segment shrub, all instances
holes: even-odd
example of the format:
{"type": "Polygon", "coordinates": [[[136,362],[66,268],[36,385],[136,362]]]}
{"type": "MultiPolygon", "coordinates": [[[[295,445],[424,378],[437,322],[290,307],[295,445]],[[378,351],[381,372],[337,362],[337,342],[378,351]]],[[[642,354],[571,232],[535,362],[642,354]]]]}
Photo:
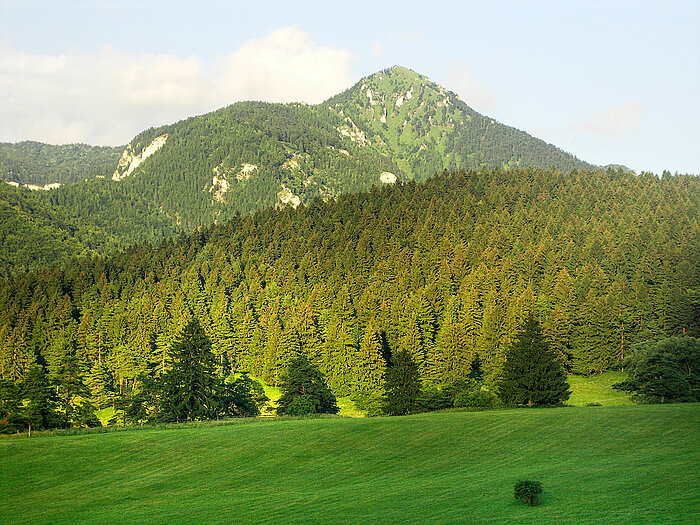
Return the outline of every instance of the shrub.
{"type": "Polygon", "coordinates": [[[515,498],[524,503],[531,505],[531,506],[538,505],[540,501],[540,495],[543,491],[541,482],[529,480],[521,480],[515,483],[514,494],[515,498]]]}
{"type": "Polygon", "coordinates": [[[497,396],[487,391],[479,389],[464,391],[456,394],[454,402],[454,407],[459,408],[483,408],[481,409],[495,408],[501,403],[497,396]]]}
{"type": "Polygon", "coordinates": [[[440,389],[433,385],[429,385],[425,390],[421,391],[416,400],[417,408],[421,411],[434,411],[453,407],[453,401],[450,392],[445,389],[440,389]]]}
{"type": "Polygon", "coordinates": [[[614,389],[631,392],[636,400],[646,403],[683,402],[695,402],[700,400],[700,339],[687,336],[683,337],[673,337],[650,343],[641,343],[633,346],[631,355],[624,362],[629,374],[628,380],[613,385],[614,389]]]}

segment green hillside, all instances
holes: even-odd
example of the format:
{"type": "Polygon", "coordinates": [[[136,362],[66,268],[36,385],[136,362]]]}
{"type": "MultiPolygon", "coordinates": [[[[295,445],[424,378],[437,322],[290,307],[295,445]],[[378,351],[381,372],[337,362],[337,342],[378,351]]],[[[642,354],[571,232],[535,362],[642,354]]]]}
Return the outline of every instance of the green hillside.
{"type": "MultiPolygon", "coordinates": [[[[242,102],[202,115],[140,133],[124,148],[103,148],[80,145],[54,146],[31,142],[0,144],[0,180],[37,184],[62,183],[61,188],[32,197],[46,208],[70,220],[77,231],[86,226],[106,233],[107,239],[97,247],[103,255],[134,242],[154,242],[178,233],[273,206],[309,204],[316,198],[326,200],[345,193],[368,191],[373,187],[409,180],[421,181],[444,169],[465,169],[527,167],[555,168],[563,172],[594,167],[540,140],[480,115],[444,88],[405,68],[395,67],[360,80],[353,88],[318,105],[242,102]]],[[[70,257],[81,253],[83,241],[79,234],[63,243],[36,235],[26,245],[37,248],[36,260],[22,261],[23,266],[36,269],[48,263],[40,251],[64,252],[70,257]]],[[[14,259],[10,250],[0,248],[0,273],[10,273],[14,259]]],[[[0,231],[9,229],[3,222],[0,231]]]]}
{"type": "Polygon", "coordinates": [[[444,412],[397,418],[240,421],[225,424],[49,438],[0,439],[2,457],[0,515],[4,522],[19,523],[416,523],[647,524],[690,524],[700,520],[700,445],[696,438],[700,417],[699,404],[680,405],[513,410],[485,412],[444,412]],[[540,480],[545,488],[541,506],[526,507],[513,499],[513,485],[520,477],[540,480]]]}
{"type": "Polygon", "coordinates": [[[476,112],[454,94],[443,87],[432,82],[426,77],[405,68],[396,66],[365,78],[350,89],[322,104],[346,119],[349,126],[356,126],[363,132],[368,144],[378,144],[381,150],[397,162],[401,169],[409,178],[421,181],[438,171],[460,169],[535,167],[549,168],[554,167],[562,171],[577,169],[593,169],[594,167],[555,147],[514,128],[504,125],[476,112]]]}
{"type": "Polygon", "coordinates": [[[572,393],[567,403],[574,406],[584,406],[590,404],[608,406],[628,405],[633,403],[628,394],[628,393],[611,388],[613,384],[622,382],[627,379],[627,373],[620,371],[610,371],[602,374],[594,374],[589,376],[573,375],[569,375],[567,379],[570,385],[572,393]]]}
{"type": "Polygon", "coordinates": [[[178,231],[167,217],[153,207],[151,202],[134,192],[126,192],[102,179],[95,178],[87,181],[51,191],[35,191],[0,183],[0,276],[4,277],[44,267],[62,266],[77,257],[112,253],[131,244],[147,241],[156,243],[171,236],[178,231]]]}
{"type": "Polygon", "coordinates": [[[50,382],[73,393],[76,380],[89,387],[95,407],[108,402],[110,396],[136,393],[159,372],[174,339],[191,315],[198,317],[219,362],[276,386],[291,357],[303,353],[322,370],[336,396],[345,397],[368,391],[380,394],[387,355],[407,350],[417,364],[422,381],[440,388],[467,377],[478,354],[488,388],[498,383],[509,344],[530,313],[537,318],[560,363],[570,373],[587,375],[618,369],[633,345],[679,335],[700,336],[700,239],[697,207],[700,178],[639,176],[621,171],[570,173],[527,169],[445,173],[419,184],[412,181],[296,208],[270,209],[168,240],[158,247],[140,244],[108,258],[83,259],[62,269],[24,274],[0,283],[0,377],[15,382],[22,381],[33,362],[45,363],[50,382]],[[77,368],[68,376],[61,371],[68,360],[77,368]]]}
{"type": "Polygon", "coordinates": [[[12,273],[19,273],[45,266],[59,266],[68,262],[72,257],[94,253],[103,250],[112,250],[118,246],[116,242],[97,227],[66,215],[65,210],[57,206],[52,206],[40,195],[26,189],[13,187],[0,182],[0,271],[0,276],[7,277],[12,273]]]}
{"type": "Polygon", "coordinates": [[[124,147],[102,147],[83,144],[53,145],[30,141],[15,143],[0,143],[0,180],[11,181],[23,184],[42,186],[55,183],[68,184],[77,182],[113,171],[123,151],[124,147]]]}

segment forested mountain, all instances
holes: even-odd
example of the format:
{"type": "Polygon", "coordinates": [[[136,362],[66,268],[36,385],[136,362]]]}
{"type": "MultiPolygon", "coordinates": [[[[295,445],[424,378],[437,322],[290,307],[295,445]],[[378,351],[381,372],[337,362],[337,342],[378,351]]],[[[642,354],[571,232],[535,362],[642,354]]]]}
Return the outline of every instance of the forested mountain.
{"type": "MultiPolygon", "coordinates": [[[[83,145],[49,146],[36,143],[0,145],[0,176],[9,181],[38,184],[79,182],[28,198],[72,222],[74,231],[81,232],[85,225],[106,235],[104,245],[88,244],[102,253],[135,242],[156,242],[173,234],[273,206],[308,204],[316,198],[329,199],[344,193],[370,190],[372,186],[411,180],[421,181],[441,170],[489,167],[554,167],[561,171],[593,167],[540,140],[476,113],[450,91],[407,69],[395,67],[363,79],[346,92],[318,105],[241,102],[211,113],[139,133],[119,155],[116,148],[91,148],[83,145]]],[[[9,274],[17,263],[34,269],[48,262],[38,253],[32,264],[30,253],[20,261],[7,248],[0,252],[0,274],[9,274]]],[[[76,239],[52,245],[49,251],[66,253],[67,257],[81,253],[85,239],[76,233],[76,239]]],[[[50,238],[28,237],[27,245],[37,247],[60,235],[54,233],[50,238]]],[[[10,222],[1,225],[4,232],[10,222]]]]}
{"type": "Polygon", "coordinates": [[[103,179],[95,178],[83,182],[53,191],[33,191],[0,183],[0,276],[5,277],[42,267],[59,266],[78,256],[111,253],[130,244],[147,241],[157,242],[172,235],[177,231],[169,219],[153,208],[152,203],[133,191],[127,192],[103,179]]]}
{"type": "Polygon", "coordinates": [[[25,185],[32,185],[41,187],[51,184],[65,184],[77,182],[113,171],[124,147],[109,147],[89,146],[84,144],[52,145],[31,141],[26,141],[18,143],[0,143],[0,179],[25,185]]]}
{"type": "Polygon", "coordinates": [[[118,244],[98,229],[65,215],[60,208],[51,206],[38,193],[4,184],[0,184],[0,270],[0,276],[7,277],[11,269],[16,273],[43,266],[63,265],[72,257],[116,248],[118,244]]]}
{"type": "Polygon", "coordinates": [[[474,111],[453,93],[432,82],[426,77],[404,68],[396,66],[361,80],[354,87],[322,104],[346,119],[347,125],[360,130],[366,143],[377,143],[383,152],[397,162],[401,170],[408,178],[422,181],[438,171],[460,169],[528,167],[556,168],[561,171],[583,168],[590,169],[594,167],[555,147],[514,128],[499,123],[474,111]]]}
{"type": "Polygon", "coordinates": [[[194,315],[211,340],[220,368],[247,371],[275,385],[289,360],[302,353],[325,374],[334,395],[375,396],[381,393],[387,356],[404,350],[412,355],[425,382],[443,386],[468,375],[478,354],[487,385],[494,385],[502,371],[506,349],[524,320],[534,315],[562,365],[570,372],[588,374],[616,368],[632,344],[675,335],[700,335],[700,178],[689,176],[639,176],[620,170],[563,172],[527,169],[443,172],[422,183],[411,181],[292,208],[268,209],[164,241],[159,247],[141,243],[111,257],[84,258],[65,267],[29,273],[0,282],[0,378],[14,382],[21,380],[34,362],[45,364],[49,380],[68,401],[79,392],[97,404],[138,393],[143,383],[169,370],[171,342],[194,315]]]}

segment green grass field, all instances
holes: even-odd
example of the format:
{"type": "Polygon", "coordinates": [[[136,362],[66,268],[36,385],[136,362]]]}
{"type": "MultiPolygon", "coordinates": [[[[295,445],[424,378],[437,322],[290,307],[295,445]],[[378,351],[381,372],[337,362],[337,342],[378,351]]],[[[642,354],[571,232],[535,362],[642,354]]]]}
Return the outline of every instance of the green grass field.
{"type": "Polygon", "coordinates": [[[198,424],[162,430],[153,429],[70,436],[14,437],[0,439],[0,523],[522,523],[651,524],[700,522],[700,404],[503,410],[482,412],[449,411],[396,418],[325,418],[304,420],[265,418],[222,424],[198,424]],[[528,508],[513,499],[513,484],[521,477],[540,480],[544,487],[543,504],[528,508]]]}
{"type": "Polygon", "coordinates": [[[588,403],[598,403],[604,406],[611,406],[628,405],[633,404],[627,392],[612,389],[613,384],[624,381],[627,377],[627,373],[616,371],[610,371],[602,374],[596,374],[589,376],[582,376],[570,375],[566,377],[573,393],[567,403],[576,406],[584,406],[588,403]]]}

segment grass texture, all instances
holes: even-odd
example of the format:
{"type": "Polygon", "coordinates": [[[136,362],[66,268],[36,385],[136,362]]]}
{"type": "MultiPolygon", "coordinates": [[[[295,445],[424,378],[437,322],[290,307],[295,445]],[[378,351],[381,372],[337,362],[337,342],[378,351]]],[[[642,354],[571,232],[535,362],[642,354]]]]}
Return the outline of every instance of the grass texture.
{"type": "Polygon", "coordinates": [[[91,434],[0,439],[0,523],[430,523],[659,524],[700,522],[700,404],[502,410],[481,412],[449,411],[394,418],[347,418],[289,419],[267,418],[214,425],[183,425],[173,428],[91,434]],[[544,488],[541,506],[529,507],[514,500],[513,487],[518,479],[540,480],[544,488]]]}

